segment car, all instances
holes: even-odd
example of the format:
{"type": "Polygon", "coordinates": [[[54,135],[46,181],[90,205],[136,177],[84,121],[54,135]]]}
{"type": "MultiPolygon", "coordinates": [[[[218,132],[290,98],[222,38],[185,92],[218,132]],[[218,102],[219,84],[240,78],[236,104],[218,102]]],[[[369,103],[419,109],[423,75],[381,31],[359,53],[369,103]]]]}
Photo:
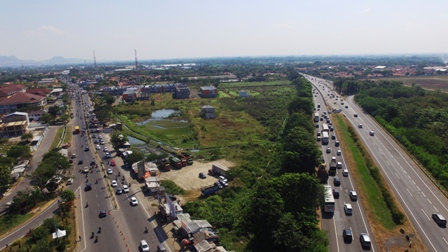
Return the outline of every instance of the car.
{"type": "Polygon", "coordinates": [[[95,149],[98,150],[102,149],[101,148],[100,145],[96,145],[95,149]]]}
{"type": "Polygon", "coordinates": [[[99,214],[99,218],[102,218],[107,216],[107,214],[106,210],[100,210],[99,214]]]}
{"type": "Polygon", "coordinates": [[[333,194],[334,198],[339,198],[340,194],[339,189],[335,188],[333,190],[333,194]]]}
{"type": "Polygon", "coordinates": [[[120,188],[117,188],[116,193],[117,195],[121,195],[123,192],[124,191],[120,188]]]}
{"type": "Polygon", "coordinates": [[[127,185],[123,185],[123,192],[125,193],[129,193],[129,187],[127,185]]]}
{"type": "Polygon", "coordinates": [[[321,142],[321,137],[319,135],[317,138],[318,143],[320,140],[321,142]]]}
{"type": "Polygon", "coordinates": [[[333,156],[331,160],[334,161],[336,161],[336,157],[333,156]]]}
{"type": "Polygon", "coordinates": [[[340,146],[340,142],[339,141],[335,141],[335,146],[338,147],[340,146]]]}
{"type": "Polygon", "coordinates": [[[111,154],[108,152],[106,152],[105,157],[106,158],[111,158],[111,154]]]}
{"type": "Polygon", "coordinates": [[[97,138],[102,139],[102,136],[100,135],[97,136],[99,137],[97,138]]]}
{"type": "Polygon", "coordinates": [[[337,155],[340,156],[341,156],[341,150],[339,148],[337,151],[337,155]]]}
{"type": "Polygon", "coordinates": [[[150,250],[148,244],[145,240],[141,240],[140,243],[141,250],[144,252],[149,252],[150,250]]]}
{"type": "Polygon", "coordinates": [[[114,159],[113,158],[110,162],[111,167],[112,166],[116,166],[116,163],[114,159]]]}
{"type": "Polygon", "coordinates": [[[66,184],[69,185],[71,185],[73,182],[73,178],[70,178],[68,179],[66,184]]]}
{"type": "Polygon", "coordinates": [[[434,220],[437,224],[438,225],[444,227],[446,226],[447,222],[445,218],[440,214],[437,214],[436,213],[432,214],[433,221],[434,220]]]}
{"type": "Polygon", "coordinates": [[[228,185],[228,183],[224,181],[219,181],[223,187],[227,187],[228,185]]]}
{"type": "Polygon", "coordinates": [[[357,194],[356,191],[350,191],[349,195],[351,200],[354,201],[355,201],[359,198],[357,198],[357,194]]]}
{"type": "Polygon", "coordinates": [[[202,172],[199,173],[199,178],[205,179],[206,178],[206,174],[202,172]]]}
{"type": "Polygon", "coordinates": [[[103,152],[108,152],[108,150],[109,152],[108,147],[104,147],[103,150],[103,152]]]}
{"type": "Polygon", "coordinates": [[[361,233],[360,236],[360,242],[362,247],[365,248],[369,249],[371,246],[371,241],[369,235],[366,233],[361,233]]]}
{"type": "Polygon", "coordinates": [[[72,159],[76,158],[76,154],[72,154],[71,157],[72,159]]]}
{"type": "Polygon", "coordinates": [[[334,177],[334,178],[333,182],[335,186],[340,186],[341,182],[339,178],[338,177],[334,177]]]}
{"type": "Polygon", "coordinates": [[[84,189],[85,191],[89,191],[93,189],[92,188],[91,184],[86,184],[85,188],[84,189]]]}
{"type": "Polygon", "coordinates": [[[320,121],[323,121],[323,118],[321,116],[320,121]]]}
{"type": "Polygon", "coordinates": [[[89,151],[89,147],[85,147],[84,151],[86,152],[89,151]]]}
{"type": "Polygon", "coordinates": [[[99,145],[105,145],[105,141],[103,140],[102,139],[99,143],[101,144],[99,145]]]}
{"type": "Polygon", "coordinates": [[[351,204],[344,204],[344,211],[346,215],[352,215],[353,211],[352,206],[351,204]]]}
{"type": "Polygon", "coordinates": [[[95,136],[93,133],[92,138],[96,138],[96,134],[95,136]]]}
{"type": "Polygon", "coordinates": [[[344,241],[348,243],[352,242],[353,238],[353,234],[351,228],[349,229],[344,229],[343,232],[343,237],[344,241]]]}
{"type": "Polygon", "coordinates": [[[138,199],[137,201],[136,197],[131,197],[131,199],[130,204],[134,206],[138,205],[138,199]]]}
{"type": "Polygon", "coordinates": [[[78,161],[78,165],[79,165],[83,164],[83,160],[81,159],[79,160],[78,161]]]}
{"type": "Polygon", "coordinates": [[[344,169],[342,172],[342,174],[344,177],[348,177],[348,169],[344,169]]]}
{"type": "Polygon", "coordinates": [[[347,104],[345,107],[346,108],[348,108],[347,104]]]}
{"type": "Polygon", "coordinates": [[[358,124],[358,128],[362,128],[363,127],[362,124],[358,124]]]}
{"type": "Polygon", "coordinates": [[[111,185],[113,187],[117,187],[118,185],[116,180],[112,180],[111,185]]]}
{"type": "Polygon", "coordinates": [[[358,115],[356,114],[354,114],[354,117],[358,117],[358,115]]]}
{"type": "Polygon", "coordinates": [[[319,132],[317,132],[317,136],[321,136],[321,133],[319,132]]]}
{"type": "Polygon", "coordinates": [[[94,144],[98,144],[99,142],[98,138],[97,140],[96,138],[94,141],[94,144]]]}
{"type": "Polygon", "coordinates": [[[326,153],[331,153],[331,148],[329,147],[326,148],[326,153]]]}
{"type": "Polygon", "coordinates": [[[107,174],[113,174],[113,171],[110,167],[107,171],[107,174]]]}
{"type": "Polygon", "coordinates": [[[220,189],[224,188],[223,187],[219,181],[217,181],[213,184],[216,186],[220,189]]]}
{"type": "Polygon", "coordinates": [[[374,136],[374,131],[370,131],[369,134],[370,136],[374,136]]]}
{"type": "Polygon", "coordinates": [[[95,159],[92,159],[90,163],[90,166],[95,166],[96,164],[95,159]]]}
{"type": "Polygon", "coordinates": [[[332,134],[331,139],[333,140],[337,139],[336,138],[335,134],[332,134]]]}
{"type": "Polygon", "coordinates": [[[219,181],[227,182],[227,180],[224,176],[220,176],[218,177],[219,181]]]}
{"type": "Polygon", "coordinates": [[[69,163],[73,163],[73,159],[69,159],[69,163]]]}

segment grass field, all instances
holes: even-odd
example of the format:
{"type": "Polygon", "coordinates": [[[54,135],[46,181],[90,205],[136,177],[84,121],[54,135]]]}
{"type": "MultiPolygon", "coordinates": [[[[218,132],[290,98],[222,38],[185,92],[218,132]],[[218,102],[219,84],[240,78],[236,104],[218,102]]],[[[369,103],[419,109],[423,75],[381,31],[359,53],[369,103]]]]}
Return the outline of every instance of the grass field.
{"type": "Polygon", "coordinates": [[[259,86],[270,86],[285,85],[289,85],[292,83],[288,80],[277,80],[279,81],[261,82],[240,82],[224,83],[220,83],[219,88],[219,89],[224,88],[232,88],[230,87],[243,88],[259,86]]]}
{"type": "Polygon", "coordinates": [[[425,89],[432,90],[439,90],[444,92],[448,92],[448,76],[446,75],[440,75],[438,76],[423,76],[403,77],[383,78],[377,79],[380,80],[399,81],[403,83],[403,84],[407,86],[411,86],[414,84],[416,84],[420,86],[425,89]]]}

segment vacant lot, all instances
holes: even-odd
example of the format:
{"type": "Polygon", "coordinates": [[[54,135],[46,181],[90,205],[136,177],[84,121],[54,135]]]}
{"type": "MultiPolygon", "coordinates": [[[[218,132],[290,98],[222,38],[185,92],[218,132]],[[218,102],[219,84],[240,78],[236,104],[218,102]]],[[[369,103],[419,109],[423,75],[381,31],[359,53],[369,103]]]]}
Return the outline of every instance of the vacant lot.
{"type": "Polygon", "coordinates": [[[172,181],[182,188],[188,191],[192,191],[199,192],[199,189],[202,187],[211,185],[218,180],[216,177],[210,176],[207,174],[208,170],[212,168],[212,164],[219,163],[225,166],[231,167],[235,165],[231,162],[224,159],[206,163],[205,162],[195,161],[193,165],[185,167],[181,169],[172,169],[171,171],[163,172],[161,173],[160,178],[162,180],[170,180],[172,181]],[[199,178],[199,172],[204,172],[208,176],[204,179],[199,178]]]}
{"type": "Polygon", "coordinates": [[[385,78],[378,79],[380,80],[399,81],[403,83],[403,84],[407,86],[411,86],[414,84],[418,85],[425,89],[432,90],[438,90],[446,92],[448,91],[448,76],[415,76],[411,77],[405,77],[385,78]]]}

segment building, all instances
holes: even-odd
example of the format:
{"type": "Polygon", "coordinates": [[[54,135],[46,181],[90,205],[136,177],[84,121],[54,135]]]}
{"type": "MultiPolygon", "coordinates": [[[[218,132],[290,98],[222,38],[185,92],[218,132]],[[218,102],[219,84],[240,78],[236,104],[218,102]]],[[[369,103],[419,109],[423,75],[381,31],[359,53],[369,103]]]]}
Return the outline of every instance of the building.
{"type": "Polygon", "coordinates": [[[49,84],[58,83],[58,80],[55,78],[44,78],[42,79],[40,80],[42,81],[38,81],[38,84],[49,84]]]}
{"type": "Polygon", "coordinates": [[[30,120],[36,121],[40,121],[40,117],[47,112],[43,110],[36,110],[34,111],[30,111],[28,115],[30,120]]]}
{"type": "Polygon", "coordinates": [[[10,114],[9,114],[2,118],[0,129],[0,133],[1,137],[7,137],[7,138],[20,136],[26,133],[29,124],[30,124],[29,120],[28,113],[22,112],[15,112],[10,114]]]}
{"type": "Polygon", "coordinates": [[[179,85],[175,87],[175,91],[173,95],[174,98],[177,99],[186,99],[190,98],[190,89],[185,85],[179,85]]]}
{"type": "Polygon", "coordinates": [[[35,95],[37,95],[45,97],[49,95],[52,91],[50,89],[44,88],[30,88],[32,89],[28,89],[24,92],[29,93],[35,95]]]}
{"type": "Polygon", "coordinates": [[[21,92],[25,92],[27,89],[28,88],[23,85],[19,84],[7,84],[9,85],[4,85],[0,86],[0,97],[9,97],[17,93],[21,92]]]}
{"type": "Polygon", "coordinates": [[[123,92],[122,99],[127,102],[130,102],[136,100],[139,96],[139,89],[137,88],[127,88],[125,92],[123,92]]]}
{"type": "Polygon", "coordinates": [[[209,105],[205,105],[207,106],[203,106],[201,110],[201,117],[205,119],[213,119],[217,117],[215,112],[215,108],[209,105]]]}
{"type": "Polygon", "coordinates": [[[200,97],[203,98],[212,98],[217,97],[218,94],[217,91],[216,87],[212,86],[207,86],[209,87],[200,87],[200,97]]]}
{"type": "Polygon", "coordinates": [[[42,96],[23,92],[19,92],[21,93],[15,93],[15,94],[0,101],[0,112],[1,114],[5,114],[14,112],[18,109],[29,106],[42,107],[47,103],[46,98],[42,96]]]}

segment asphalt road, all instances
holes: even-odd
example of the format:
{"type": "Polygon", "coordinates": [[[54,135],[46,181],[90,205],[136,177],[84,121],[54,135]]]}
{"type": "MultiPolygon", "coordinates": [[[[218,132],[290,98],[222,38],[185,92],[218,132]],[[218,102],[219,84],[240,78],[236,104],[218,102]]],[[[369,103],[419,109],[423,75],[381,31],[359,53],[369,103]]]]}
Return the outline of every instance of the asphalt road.
{"type": "MultiPolygon", "coordinates": [[[[141,191],[138,185],[131,186],[129,193],[124,193],[120,195],[116,195],[116,187],[111,190],[108,190],[110,182],[109,178],[104,178],[100,168],[94,168],[92,173],[88,173],[88,179],[93,188],[91,191],[82,191],[81,196],[81,201],[85,202],[89,202],[89,206],[83,208],[82,214],[83,222],[83,231],[88,239],[84,239],[87,248],[86,251],[117,251],[117,247],[121,251],[139,251],[139,244],[141,240],[146,240],[150,247],[150,251],[155,251],[158,244],[167,239],[166,235],[161,227],[158,226],[154,218],[153,213],[149,213],[146,209],[147,200],[141,191]],[[94,244],[94,239],[90,239],[92,231],[96,237],[99,227],[102,227],[98,242],[94,244]],[[132,206],[129,199],[133,196],[137,198],[139,203],[137,206],[132,206]],[[106,210],[108,214],[103,218],[98,217],[100,210],[106,210]],[[113,209],[112,201],[114,196],[118,205],[117,209],[113,209]],[[145,233],[145,226],[149,230],[145,233]],[[98,178],[98,184],[94,183],[98,178]]],[[[114,157],[115,153],[111,152],[112,158],[116,161],[117,166],[111,167],[108,162],[102,149],[106,146],[111,150],[114,148],[107,141],[108,137],[101,133],[95,133],[96,136],[102,135],[106,141],[106,145],[101,145],[102,150],[95,150],[93,142],[90,141],[90,151],[84,151],[85,146],[89,143],[87,140],[88,136],[75,135],[74,140],[78,146],[83,146],[83,148],[78,147],[76,153],[78,157],[82,157],[84,164],[75,166],[82,168],[89,165],[95,155],[97,163],[103,162],[106,169],[113,168],[113,174],[108,175],[112,181],[114,178],[118,183],[118,187],[122,187],[123,183],[122,178],[126,175],[125,183],[129,183],[130,180],[129,171],[123,169],[123,164],[120,157],[114,157]],[[121,176],[117,176],[119,172],[121,176]]],[[[86,185],[86,179],[84,174],[78,172],[77,177],[83,187],[86,185]]],[[[83,98],[84,104],[91,104],[88,95],[84,93],[83,98]]],[[[165,244],[168,251],[171,249],[165,244]]]]}
{"type": "MultiPolygon", "coordinates": [[[[331,136],[337,132],[330,131],[330,139],[328,145],[322,145],[322,142],[318,142],[323,154],[322,155],[328,167],[332,157],[336,157],[336,162],[342,162],[342,169],[338,169],[335,176],[341,180],[341,186],[335,186],[333,181],[334,177],[330,176],[328,182],[332,187],[339,189],[340,197],[335,199],[335,211],[333,215],[322,211],[322,228],[327,231],[329,235],[330,245],[330,251],[335,251],[339,252],[348,251],[358,251],[363,250],[359,240],[360,233],[368,233],[372,241],[372,246],[371,251],[379,251],[377,247],[366,216],[364,208],[360,201],[352,201],[349,196],[350,191],[356,191],[356,187],[351,178],[351,167],[347,167],[344,157],[344,153],[339,156],[336,152],[341,148],[334,145],[337,139],[331,139],[331,136]],[[351,229],[353,234],[353,242],[345,242],[342,235],[343,229],[351,229]],[[353,215],[345,215],[344,204],[351,204],[353,211],[353,215]],[[343,169],[348,169],[349,174],[346,178],[342,174],[343,169]],[[328,146],[332,152],[327,153],[328,146]]],[[[326,107],[329,103],[324,97],[331,101],[335,99],[328,99],[328,88],[322,89],[322,86],[319,86],[319,82],[309,78],[309,81],[313,84],[317,91],[313,94],[316,107],[320,103],[320,109],[315,111],[322,117],[324,112],[329,113],[326,107]]],[[[317,137],[317,132],[321,132],[323,124],[327,122],[324,118],[323,121],[318,121],[319,127],[314,129],[317,137]]],[[[343,145],[342,141],[340,144],[343,145]]]]}
{"type": "Polygon", "coordinates": [[[448,241],[448,235],[446,228],[440,227],[432,220],[432,213],[441,213],[446,219],[448,216],[448,200],[420,168],[395,141],[390,135],[385,131],[368,115],[363,112],[355,103],[351,95],[347,100],[349,108],[342,111],[357,130],[360,137],[369,150],[389,185],[392,189],[415,228],[429,251],[447,251],[448,241]],[[370,130],[374,132],[374,136],[369,135],[370,130]],[[364,126],[361,128],[356,127],[360,124],[364,126]],[[359,117],[354,117],[355,112],[359,117]]]}

